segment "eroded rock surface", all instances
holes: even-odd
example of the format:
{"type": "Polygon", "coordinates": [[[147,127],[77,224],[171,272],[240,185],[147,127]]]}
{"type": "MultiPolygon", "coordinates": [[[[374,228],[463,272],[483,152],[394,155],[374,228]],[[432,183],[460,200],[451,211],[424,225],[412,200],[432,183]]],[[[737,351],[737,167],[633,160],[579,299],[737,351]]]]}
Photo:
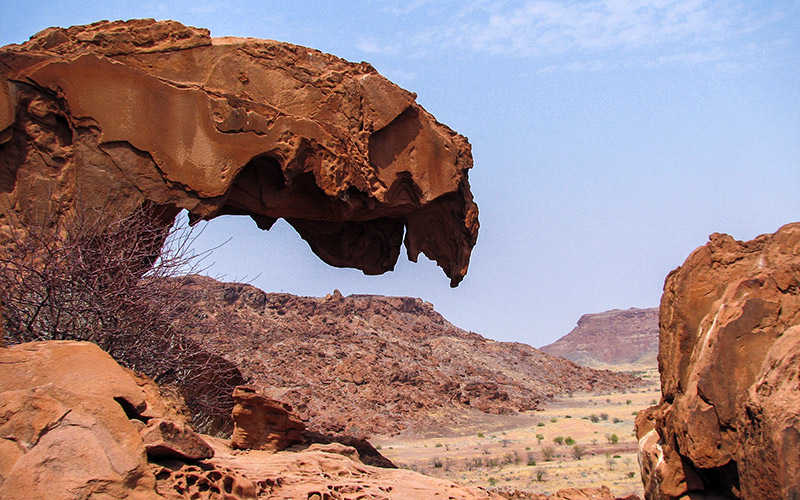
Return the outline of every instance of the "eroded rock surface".
{"type": "Polygon", "coordinates": [[[709,243],[693,252],[683,265],[667,276],[661,304],[659,368],[661,372],[662,402],[637,418],[645,486],[649,499],[702,498],[786,499],[800,497],[800,374],[800,223],[782,226],[777,232],[742,243],[726,235],[712,234],[709,243]]]}
{"type": "Polygon", "coordinates": [[[193,221],[227,214],[250,215],[262,229],[269,229],[278,218],[285,218],[325,262],[335,266],[356,267],[371,275],[393,269],[403,240],[411,261],[422,252],[442,267],[454,286],[464,277],[478,230],[477,207],[473,202],[466,173],[473,163],[468,140],[441,124],[415,102],[415,95],[392,84],[367,63],[352,63],[312,49],[269,40],[210,38],[208,30],[184,26],[174,21],[132,20],[44,30],[23,44],[0,48],[0,193],[4,193],[2,210],[14,209],[25,217],[55,216],[89,207],[128,212],[147,201],[164,206],[166,223],[181,209],[188,209],[193,221]]]}
{"type": "Polygon", "coordinates": [[[137,427],[130,421],[125,409],[143,411],[147,407],[144,394],[131,376],[107,354],[94,344],[64,341],[23,344],[7,348],[0,348],[0,499],[60,499],[89,498],[96,494],[108,498],[151,499],[162,498],[155,493],[155,478],[147,465],[145,449],[137,427]]]}
{"type": "Polygon", "coordinates": [[[305,429],[305,424],[293,414],[290,405],[262,396],[250,387],[239,386],[233,391],[234,406],[232,414],[235,426],[231,440],[231,444],[234,449],[250,449],[280,451],[295,443],[302,442],[302,433],[305,429]]]}

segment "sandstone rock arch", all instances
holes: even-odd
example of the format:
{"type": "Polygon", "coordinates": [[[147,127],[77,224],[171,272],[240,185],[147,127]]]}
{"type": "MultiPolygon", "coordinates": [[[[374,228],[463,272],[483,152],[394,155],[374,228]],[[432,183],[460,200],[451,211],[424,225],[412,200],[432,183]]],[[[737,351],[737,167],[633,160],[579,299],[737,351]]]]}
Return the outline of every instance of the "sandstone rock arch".
{"type": "Polygon", "coordinates": [[[468,140],[437,121],[414,101],[416,96],[392,84],[366,63],[351,63],[316,50],[268,40],[211,38],[207,30],[187,27],[173,21],[133,20],[43,30],[26,43],[0,48],[0,187],[3,209],[25,214],[46,213],[53,217],[90,206],[126,213],[147,202],[164,207],[165,223],[185,208],[194,222],[228,214],[250,215],[262,229],[269,229],[279,217],[287,220],[326,263],[376,274],[393,269],[403,243],[412,262],[422,253],[439,263],[455,287],[465,275],[479,225],[467,174],[473,163],[468,140]]]}

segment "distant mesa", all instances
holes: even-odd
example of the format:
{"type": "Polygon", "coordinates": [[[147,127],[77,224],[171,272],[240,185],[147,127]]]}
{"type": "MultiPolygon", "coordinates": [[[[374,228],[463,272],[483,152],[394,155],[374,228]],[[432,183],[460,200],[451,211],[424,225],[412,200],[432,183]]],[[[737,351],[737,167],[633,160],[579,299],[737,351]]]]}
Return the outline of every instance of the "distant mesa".
{"type": "Polygon", "coordinates": [[[584,366],[595,367],[605,367],[616,365],[638,365],[655,367],[657,363],[659,333],[658,308],[649,308],[643,309],[632,308],[625,310],[616,309],[600,313],[583,315],[574,329],[566,335],[555,342],[540,348],[544,352],[556,356],[560,356],[584,366]]]}
{"type": "Polygon", "coordinates": [[[403,243],[412,262],[422,253],[438,263],[455,287],[465,275],[478,230],[478,210],[469,188],[468,171],[472,166],[471,147],[467,139],[442,124],[415,102],[415,95],[391,83],[367,63],[353,63],[316,50],[271,40],[210,38],[208,30],[183,26],[178,22],[140,19],[43,30],[24,44],[0,47],[0,192],[6,197],[0,211],[12,208],[27,217],[45,214],[52,219],[76,210],[98,209],[123,216],[146,203],[161,207],[166,225],[184,208],[194,222],[224,215],[248,215],[265,231],[281,217],[293,226],[319,257],[332,266],[358,268],[370,275],[393,270],[403,243]]]}

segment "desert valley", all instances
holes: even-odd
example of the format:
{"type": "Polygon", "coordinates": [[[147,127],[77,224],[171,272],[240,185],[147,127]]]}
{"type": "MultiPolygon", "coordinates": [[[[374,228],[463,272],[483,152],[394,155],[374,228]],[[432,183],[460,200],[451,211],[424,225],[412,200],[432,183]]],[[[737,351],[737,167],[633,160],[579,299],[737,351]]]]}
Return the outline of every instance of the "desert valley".
{"type": "Polygon", "coordinates": [[[560,340],[538,349],[522,343],[497,341],[453,325],[422,298],[359,294],[312,297],[266,292],[246,283],[227,283],[185,270],[185,240],[174,240],[176,216],[195,222],[226,216],[249,216],[263,230],[284,218],[324,263],[376,275],[393,269],[403,246],[412,262],[422,253],[439,265],[455,288],[466,276],[480,224],[468,177],[473,155],[467,139],[435,119],[407,91],[391,83],[366,62],[354,63],[312,49],[271,40],[211,38],[208,31],[171,21],[140,19],[43,30],[25,43],[0,48],[0,312],[0,499],[424,499],[647,500],[800,498],[800,374],[800,224],[788,224],[745,243],[715,232],[666,277],[660,307],[587,312],[560,340]]]}

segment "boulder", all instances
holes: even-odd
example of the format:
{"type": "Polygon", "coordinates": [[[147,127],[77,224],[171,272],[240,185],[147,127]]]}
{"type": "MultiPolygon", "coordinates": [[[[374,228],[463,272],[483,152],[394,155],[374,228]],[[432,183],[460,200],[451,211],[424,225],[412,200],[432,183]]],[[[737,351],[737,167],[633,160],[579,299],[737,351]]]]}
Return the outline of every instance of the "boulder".
{"type": "Polygon", "coordinates": [[[182,460],[199,460],[213,458],[214,452],[210,445],[203,440],[198,434],[188,427],[169,420],[153,418],[149,420],[145,429],[140,432],[148,455],[152,458],[176,458],[182,460]]]}
{"type": "Polygon", "coordinates": [[[660,311],[660,341],[661,403],[647,412],[647,418],[636,419],[642,454],[642,472],[648,499],[709,498],[780,499],[800,496],[800,398],[797,369],[800,353],[800,222],[782,227],[775,234],[763,235],[744,243],[725,235],[713,233],[708,244],[695,250],[684,263],[666,278],[660,311]]]}
{"type": "Polygon", "coordinates": [[[155,490],[155,478],[147,465],[144,445],[135,426],[125,412],[146,407],[142,392],[129,374],[94,344],[64,341],[26,344],[0,349],[0,499],[66,499],[98,497],[118,499],[161,499],[155,490]]]}
{"type": "Polygon", "coordinates": [[[441,266],[455,287],[465,275],[479,224],[466,173],[472,166],[471,147],[465,138],[439,122],[415,102],[415,95],[394,85],[367,63],[352,63],[312,49],[270,40],[210,38],[208,30],[183,26],[178,22],[140,19],[43,30],[24,44],[0,48],[0,191],[8,194],[9,204],[25,218],[46,214],[51,217],[98,207],[108,213],[126,214],[147,203],[162,206],[165,225],[183,208],[189,211],[192,222],[228,214],[251,216],[259,227],[268,230],[279,217],[287,220],[326,263],[376,274],[393,269],[403,242],[412,261],[422,252],[441,266]]]}
{"type": "Polygon", "coordinates": [[[255,390],[248,387],[240,386],[235,388],[233,395],[234,402],[233,417],[235,426],[231,440],[231,444],[234,449],[251,449],[280,451],[295,443],[303,442],[302,434],[305,429],[305,425],[302,421],[292,414],[290,405],[258,395],[255,390]]]}

